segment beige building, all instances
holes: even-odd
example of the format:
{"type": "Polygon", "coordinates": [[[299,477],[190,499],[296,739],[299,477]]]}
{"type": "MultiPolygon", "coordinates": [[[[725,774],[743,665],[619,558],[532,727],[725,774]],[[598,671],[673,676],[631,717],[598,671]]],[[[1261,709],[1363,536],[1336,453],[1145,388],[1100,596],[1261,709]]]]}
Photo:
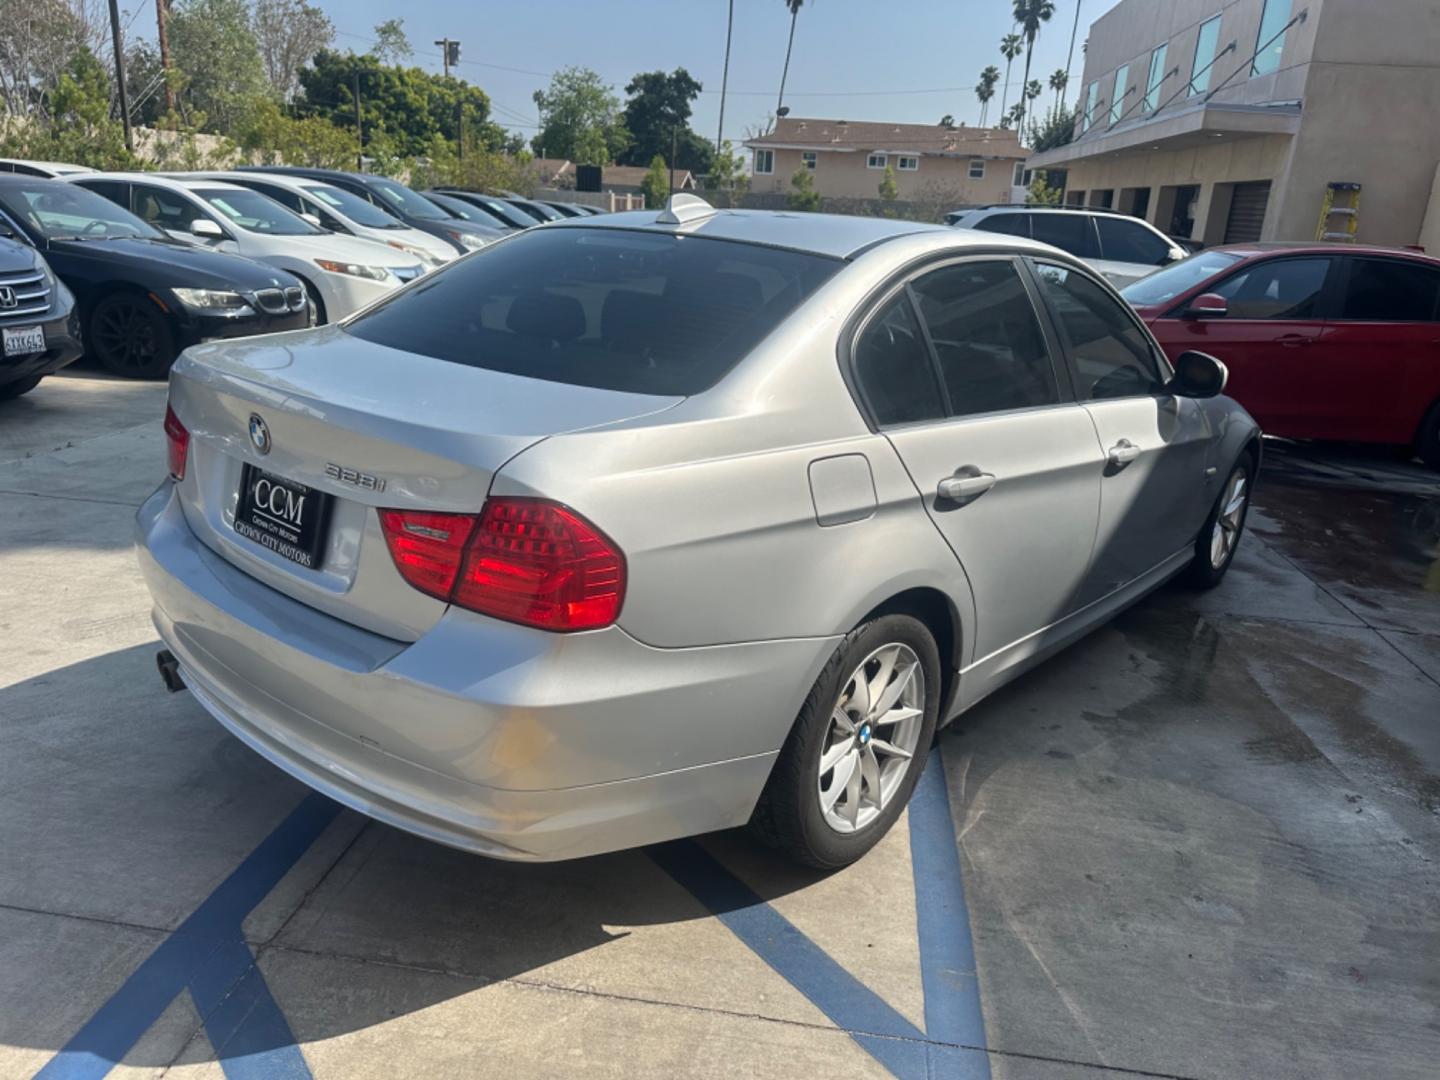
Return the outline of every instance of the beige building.
{"type": "Polygon", "coordinates": [[[957,206],[1010,202],[1018,167],[1027,156],[1014,131],[995,129],[782,117],[770,133],[745,142],[752,151],[752,192],[788,192],[794,172],[804,168],[812,173],[816,190],[824,196],[877,199],[887,164],[894,174],[900,200],[913,200],[931,192],[944,191],[957,206]]]}
{"type": "Polygon", "coordinates": [[[1066,201],[1134,212],[1165,231],[1211,244],[1258,239],[1314,240],[1328,182],[1362,184],[1358,239],[1366,243],[1414,245],[1421,237],[1440,158],[1440,8],[1436,0],[1124,0],[1091,26],[1074,142],[1030,157],[1028,168],[1066,169],[1066,201]]]}

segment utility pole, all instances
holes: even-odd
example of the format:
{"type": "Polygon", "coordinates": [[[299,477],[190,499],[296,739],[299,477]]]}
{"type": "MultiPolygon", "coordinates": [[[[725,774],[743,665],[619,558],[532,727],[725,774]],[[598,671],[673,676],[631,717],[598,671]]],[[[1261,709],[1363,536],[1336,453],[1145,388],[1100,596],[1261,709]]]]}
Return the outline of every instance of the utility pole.
{"type": "Polygon", "coordinates": [[[169,10],[169,0],[156,0],[156,10],[158,37],[162,73],[165,77],[164,90],[166,108],[167,112],[173,112],[175,108],[174,92],[168,76],[171,68],[167,25],[169,10]]]}
{"type": "Polygon", "coordinates": [[[134,146],[128,104],[128,98],[124,75],[123,46],[118,11],[117,0],[109,0],[109,8],[117,83],[119,106],[123,127],[125,145],[128,152],[133,152],[134,146]]]}
{"type": "Polygon", "coordinates": [[[450,75],[450,68],[460,62],[460,42],[447,37],[433,42],[442,48],[442,59],[444,74],[448,79],[450,75]]]}
{"type": "Polygon", "coordinates": [[[672,124],[672,152],[670,157],[669,180],[669,188],[672,195],[675,191],[675,162],[677,146],[678,127],[672,124]]]}
{"type": "MultiPolygon", "coordinates": [[[[357,171],[363,172],[363,126],[360,91],[359,72],[357,67],[353,72],[353,93],[355,108],[355,119],[357,131],[357,171]]],[[[116,1],[111,0],[112,4],[116,1]]]]}
{"type": "Polygon", "coordinates": [[[716,145],[717,152],[721,149],[723,141],[723,130],[724,112],[728,82],[728,69],[731,47],[731,34],[733,27],[733,18],[734,0],[729,0],[729,12],[727,24],[727,34],[725,56],[722,78],[722,86],[719,110],[719,120],[716,145]]]}

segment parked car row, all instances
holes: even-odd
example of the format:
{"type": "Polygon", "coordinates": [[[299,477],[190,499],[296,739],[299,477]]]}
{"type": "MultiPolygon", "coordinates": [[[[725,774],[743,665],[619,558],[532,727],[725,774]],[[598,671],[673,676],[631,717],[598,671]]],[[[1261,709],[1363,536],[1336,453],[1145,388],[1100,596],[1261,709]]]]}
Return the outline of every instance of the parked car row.
{"type": "Polygon", "coordinates": [[[517,231],[546,221],[598,212],[590,208],[450,189],[425,196],[389,178],[321,169],[274,167],[180,173],[103,172],[62,163],[2,159],[0,167],[0,322],[5,332],[0,396],[17,397],[85,351],[110,372],[132,377],[160,377],[181,350],[196,342],[318,325],[347,317],[433,269],[517,231]]]}

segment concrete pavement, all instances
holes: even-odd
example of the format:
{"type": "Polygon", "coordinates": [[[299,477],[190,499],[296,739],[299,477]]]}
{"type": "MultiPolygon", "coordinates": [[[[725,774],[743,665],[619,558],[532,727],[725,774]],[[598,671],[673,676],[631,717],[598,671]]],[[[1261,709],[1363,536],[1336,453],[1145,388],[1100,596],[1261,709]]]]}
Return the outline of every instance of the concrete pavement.
{"type": "Polygon", "coordinates": [[[154,636],[129,541],[133,509],[163,475],[163,385],[111,382],[79,371],[0,408],[0,911],[0,1076],[105,1074],[105,1053],[137,1031],[109,1075],[241,1076],[987,1076],[1041,1080],[1086,1077],[1431,1077],[1440,1051],[1440,595],[1440,483],[1386,456],[1273,447],[1240,559],[1223,587],[1202,596],[1169,587],[965,716],[940,739],[957,880],[929,833],[906,820],[861,864],[827,877],[795,871],[735,835],[545,867],[493,863],[420,841],[318,800],[225,734],[187,695],[164,695],[153,666],[154,636]]]}

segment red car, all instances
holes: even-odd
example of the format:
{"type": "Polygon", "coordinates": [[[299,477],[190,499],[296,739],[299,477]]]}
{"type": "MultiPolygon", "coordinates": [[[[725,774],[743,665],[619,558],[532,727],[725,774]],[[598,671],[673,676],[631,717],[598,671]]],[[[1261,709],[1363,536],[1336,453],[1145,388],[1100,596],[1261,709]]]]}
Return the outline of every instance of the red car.
{"type": "Polygon", "coordinates": [[[1440,260],[1407,251],[1377,247],[1261,243],[1210,248],[1129,285],[1121,292],[1147,323],[1172,359],[1192,348],[1215,355],[1229,367],[1228,392],[1254,416],[1268,434],[1294,438],[1344,440],[1411,446],[1430,467],[1440,469],[1440,260]]]}

